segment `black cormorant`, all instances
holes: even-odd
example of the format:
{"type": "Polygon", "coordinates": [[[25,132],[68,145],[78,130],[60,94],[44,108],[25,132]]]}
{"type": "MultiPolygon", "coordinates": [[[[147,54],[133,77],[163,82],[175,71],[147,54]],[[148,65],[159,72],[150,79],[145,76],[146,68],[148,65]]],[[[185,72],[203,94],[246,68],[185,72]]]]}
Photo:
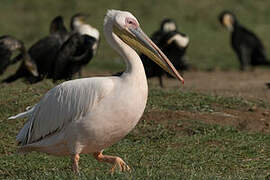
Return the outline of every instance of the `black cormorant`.
{"type": "MultiPolygon", "coordinates": [[[[77,33],[81,35],[86,35],[90,36],[92,40],[96,39],[95,40],[93,45],[91,43],[91,47],[88,48],[93,50],[92,55],[93,53],[93,57],[96,53],[99,45],[100,39],[100,34],[98,30],[90,25],[90,24],[85,23],[85,20],[88,16],[88,14],[81,13],[77,13],[71,18],[71,22],[70,27],[72,31],[72,33],[77,33]]],[[[80,78],[81,76],[81,67],[79,71],[78,70],[79,76],[80,78]]],[[[75,72],[75,68],[73,72],[75,72]]],[[[73,38],[76,37],[75,35],[73,38]]],[[[89,58],[89,60],[88,63],[90,60],[89,58]]],[[[77,70],[76,71],[77,73],[77,70]]]]}
{"type": "MultiPolygon", "coordinates": [[[[30,82],[34,83],[39,81],[46,77],[46,78],[59,79],[69,79],[71,74],[74,74],[74,72],[79,72],[82,66],[83,65],[87,64],[95,53],[99,42],[99,31],[84,22],[87,15],[79,13],[74,15],[71,19],[71,32],[68,32],[64,25],[63,18],[60,16],[58,16],[52,20],[50,27],[50,35],[40,40],[33,45],[28,51],[31,57],[36,63],[38,68],[39,76],[35,78],[32,77],[30,82]],[[73,67],[70,63],[73,61],[76,61],[76,63],[73,62],[73,67]],[[62,62],[63,67],[59,68],[62,62]],[[86,49],[85,45],[90,45],[86,49]],[[90,54],[89,52],[91,48],[92,52],[90,54]],[[72,57],[68,57],[67,55],[72,55],[72,57]],[[60,75],[61,72],[64,75],[60,75]],[[64,67],[68,69],[64,69],[64,67]],[[76,50],[77,52],[73,51],[76,50]]],[[[27,74],[25,70],[24,64],[22,64],[14,75],[11,76],[4,80],[6,82],[11,82],[21,77],[25,77],[27,74]]],[[[22,58],[19,54],[14,60],[22,58]]]]}
{"type": "Polygon", "coordinates": [[[81,68],[89,62],[95,54],[100,40],[100,35],[98,30],[85,22],[89,15],[82,13],[78,13],[73,15],[70,22],[70,26],[71,30],[67,39],[61,46],[58,50],[54,60],[51,75],[48,77],[51,78],[55,81],[55,80],[66,79],[71,79],[75,73],[79,73],[80,78],[81,76],[81,68]]]}
{"type": "Polygon", "coordinates": [[[8,66],[8,65],[16,63],[18,61],[15,61],[11,60],[12,53],[13,53],[17,50],[19,51],[21,55],[23,60],[22,64],[24,64],[25,68],[25,69],[28,73],[34,77],[36,77],[38,76],[38,72],[37,67],[35,63],[30,57],[27,51],[26,50],[23,42],[13,37],[8,35],[5,35],[0,37],[0,74],[2,74],[8,66]]]}
{"type": "Polygon", "coordinates": [[[89,16],[83,13],[79,13],[74,15],[71,19],[70,29],[71,28],[70,36],[67,41],[63,44],[57,53],[54,63],[53,67],[53,71],[52,78],[54,81],[62,79],[71,79],[75,73],[79,73],[79,77],[81,77],[81,69],[85,64],[86,66],[95,54],[97,50],[100,39],[99,31],[90,25],[85,22],[85,19],[89,16]]]}
{"type": "MultiPolygon", "coordinates": [[[[67,38],[68,33],[65,27],[63,22],[63,18],[60,16],[56,16],[52,21],[49,29],[50,33],[49,35],[43,38],[32,45],[28,51],[32,60],[36,63],[39,75],[38,77],[30,77],[29,73],[25,70],[25,65],[23,62],[20,66],[16,73],[12,75],[3,81],[9,83],[23,77],[28,77],[27,80],[30,80],[31,84],[39,81],[48,76],[48,77],[51,76],[53,67],[52,68],[53,62],[58,51],[63,43],[67,38]]],[[[22,54],[19,54],[18,56],[14,58],[14,61],[17,61],[22,58],[22,54]]]]}
{"type": "Polygon", "coordinates": [[[15,63],[11,59],[13,53],[18,50],[21,51],[23,46],[23,45],[22,41],[20,41],[13,37],[8,35],[5,35],[0,37],[0,74],[4,74],[3,73],[9,65],[15,63]]]}
{"type": "Polygon", "coordinates": [[[52,77],[54,81],[62,79],[67,79],[65,80],[71,79],[73,75],[81,70],[81,67],[89,63],[89,62],[92,58],[94,54],[96,46],[96,40],[94,37],[86,35],[87,34],[81,35],[79,33],[75,33],[62,45],[60,50],[59,50],[55,60],[53,72],[53,77],[52,77]]]}
{"type": "Polygon", "coordinates": [[[232,12],[228,11],[223,11],[219,16],[219,20],[221,24],[227,28],[231,33],[231,45],[233,49],[237,55],[240,62],[240,70],[245,70],[248,66],[269,65],[270,65],[270,63],[267,59],[265,53],[265,51],[263,45],[260,40],[254,33],[249,30],[248,30],[239,23],[236,17],[232,12]]]}
{"type": "MultiPolygon", "coordinates": [[[[161,24],[161,26],[159,30],[153,33],[152,37],[151,38],[155,44],[156,43],[158,47],[162,50],[171,61],[175,67],[176,69],[187,70],[189,69],[189,65],[186,63],[186,59],[185,56],[186,50],[189,44],[189,38],[184,34],[178,31],[177,28],[176,23],[171,19],[164,19],[161,24]]],[[[167,74],[167,73],[157,65],[148,59],[148,57],[142,54],[141,57],[143,63],[145,68],[146,75],[148,78],[153,77],[158,77],[159,79],[160,86],[163,87],[162,75],[167,74]]]]}

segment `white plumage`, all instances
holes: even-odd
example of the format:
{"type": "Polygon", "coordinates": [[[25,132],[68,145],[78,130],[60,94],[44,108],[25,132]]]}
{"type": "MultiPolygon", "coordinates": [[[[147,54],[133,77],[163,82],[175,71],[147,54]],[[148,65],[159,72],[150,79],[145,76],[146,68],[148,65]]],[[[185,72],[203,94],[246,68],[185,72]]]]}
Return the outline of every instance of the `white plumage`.
{"type": "Polygon", "coordinates": [[[86,34],[87,35],[91,36],[98,40],[99,40],[99,31],[95,28],[88,24],[82,24],[77,30],[78,33],[82,35],[86,34]]]}
{"type": "Polygon", "coordinates": [[[173,36],[167,41],[167,44],[169,44],[173,42],[174,41],[178,46],[182,48],[187,47],[187,46],[189,42],[189,38],[187,36],[183,36],[179,34],[177,34],[173,36]]]}
{"type": "Polygon", "coordinates": [[[174,73],[179,79],[183,80],[170,64],[164,55],[141,30],[138,22],[134,16],[128,12],[113,10],[109,10],[104,21],[104,33],[107,40],[112,47],[122,56],[126,63],[127,69],[121,76],[87,78],[68,81],[61,84],[48,91],[42,99],[32,108],[24,113],[21,113],[10,118],[18,118],[28,116],[29,119],[25,125],[18,134],[17,139],[20,145],[20,151],[24,152],[33,151],[37,151],[55,155],[71,155],[73,162],[73,171],[78,172],[79,153],[92,153],[97,160],[107,162],[114,164],[112,173],[117,164],[122,171],[130,169],[121,158],[113,156],[106,156],[102,154],[103,149],[117,142],[129,133],[135,126],[142,115],[146,105],[148,90],[147,83],[143,66],[137,53],[130,47],[135,47],[147,54],[169,72],[174,73]],[[173,69],[168,70],[168,67],[173,69]]]}
{"type": "Polygon", "coordinates": [[[72,18],[74,18],[72,22],[72,30],[75,32],[79,33],[81,35],[88,35],[95,38],[98,41],[100,37],[100,34],[98,30],[90,25],[90,24],[85,23],[84,20],[85,19],[87,15],[80,14],[76,14],[78,15],[74,15],[76,16],[72,18]]]}

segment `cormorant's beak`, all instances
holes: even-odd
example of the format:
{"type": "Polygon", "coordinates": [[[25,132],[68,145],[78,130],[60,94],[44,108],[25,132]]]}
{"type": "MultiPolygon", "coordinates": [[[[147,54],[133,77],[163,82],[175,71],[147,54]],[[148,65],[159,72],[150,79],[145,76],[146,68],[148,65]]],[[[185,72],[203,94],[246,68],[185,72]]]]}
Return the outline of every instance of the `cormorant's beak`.
{"type": "Polygon", "coordinates": [[[28,59],[27,59],[24,61],[25,65],[25,66],[30,73],[35,77],[38,77],[39,75],[36,64],[32,61],[28,59]]]}
{"type": "Polygon", "coordinates": [[[222,22],[222,23],[229,31],[233,31],[233,20],[231,16],[232,15],[227,14],[225,15],[224,16],[222,22]]]}
{"type": "Polygon", "coordinates": [[[146,55],[156,63],[162,68],[170,74],[178,79],[184,84],[184,80],[175,68],[170,61],[165,55],[152,41],[139,27],[135,27],[135,28],[132,27],[124,29],[114,26],[113,29],[114,33],[118,35],[124,42],[146,55]]]}
{"type": "Polygon", "coordinates": [[[91,14],[86,14],[84,13],[80,18],[81,21],[83,22],[87,21],[85,20],[88,19],[90,15],[91,14]]]}
{"type": "Polygon", "coordinates": [[[23,58],[23,59],[25,67],[34,77],[38,77],[39,76],[38,69],[36,63],[32,60],[30,56],[26,50],[23,44],[22,45],[20,49],[21,54],[22,52],[23,58]]]}

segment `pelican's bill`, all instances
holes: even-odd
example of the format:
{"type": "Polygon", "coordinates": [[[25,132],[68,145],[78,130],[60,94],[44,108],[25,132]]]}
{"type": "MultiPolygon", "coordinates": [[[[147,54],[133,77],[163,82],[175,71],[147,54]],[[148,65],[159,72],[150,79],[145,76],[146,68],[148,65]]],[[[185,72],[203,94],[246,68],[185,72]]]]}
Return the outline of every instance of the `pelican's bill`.
{"type": "Polygon", "coordinates": [[[146,55],[156,63],[162,68],[170,74],[178,79],[184,84],[184,80],[169,60],[165,55],[154,43],[139,27],[136,28],[122,29],[114,25],[113,29],[114,33],[122,40],[127,44],[146,55]]]}

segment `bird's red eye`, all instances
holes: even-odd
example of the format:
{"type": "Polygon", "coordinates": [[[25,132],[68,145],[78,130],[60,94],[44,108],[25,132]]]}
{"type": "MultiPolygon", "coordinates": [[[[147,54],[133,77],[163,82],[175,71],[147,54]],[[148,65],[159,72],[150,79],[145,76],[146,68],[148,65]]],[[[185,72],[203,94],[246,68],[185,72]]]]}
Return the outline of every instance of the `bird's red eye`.
{"type": "Polygon", "coordinates": [[[126,24],[128,25],[132,25],[137,26],[137,23],[134,19],[130,18],[126,18],[126,24]]]}

